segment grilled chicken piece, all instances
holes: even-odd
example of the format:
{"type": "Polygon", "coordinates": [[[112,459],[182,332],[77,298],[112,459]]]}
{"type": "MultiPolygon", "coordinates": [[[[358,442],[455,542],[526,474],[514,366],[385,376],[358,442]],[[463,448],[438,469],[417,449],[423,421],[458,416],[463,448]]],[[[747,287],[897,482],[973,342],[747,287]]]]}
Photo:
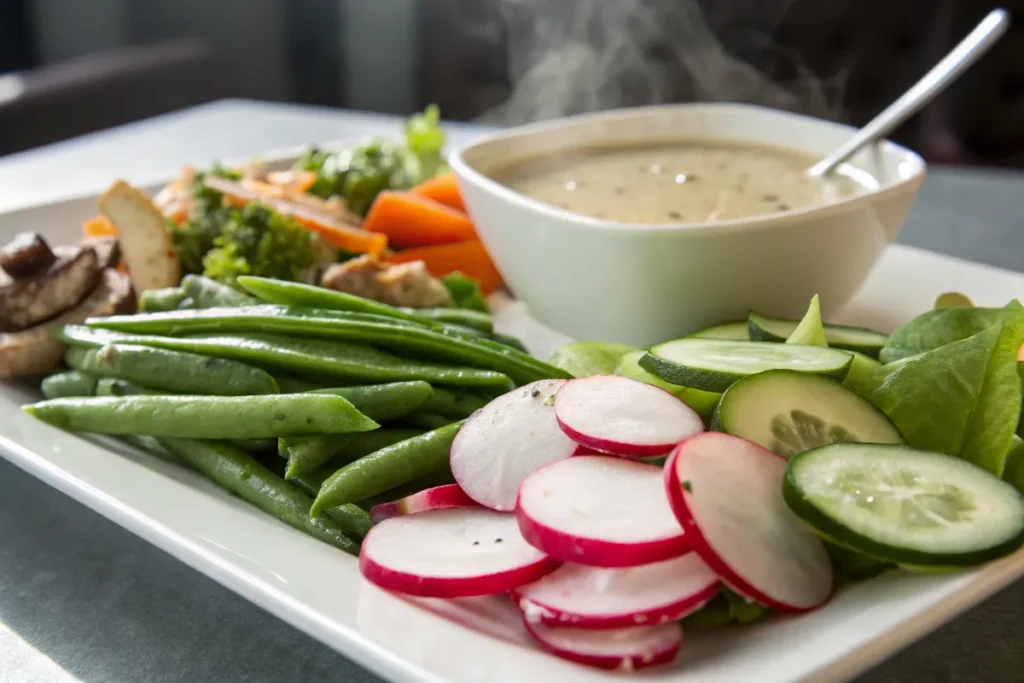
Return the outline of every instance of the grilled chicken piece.
{"type": "Polygon", "coordinates": [[[32,376],[48,373],[58,366],[67,347],[52,337],[52,330],[60,325],[81,323],[89,317],[134,313],[136,306],[136,299],[130,279],[125,275],[113,269],[105,269],[100,274],[99,283],[79,304],[56,318],[21,332],[9,333],[0,333],[0,379],[15,377],[32,376]]]}
{"type": "Polygon", "coordinates": [[[422,308],[452,306],[452,300],[449,292],[442,282],[430,275],[422,261],[418,261],[401,264],[387,264],[368,255],[330,266],[325,272],[321,280],[321,286],[371,299],[394,306],[422,308]]]}
{"type": "Polygon", "coordinates": [[[18,279],[28,278],[37,273],[50,267],[56,259],[56,257],[43,237],[37,233],[24,232],[15,236],[13,240],[0,249],[0,266],[11,278],[18,279]]]}
{"type": "Polygon", "coordinates": [[[46,269],[28,278],[14,280],[0,281],[0,332],[15,332],[29,328],[77,305],[95,286],[100,270],[96,253],[92,248],[72,247],[57,250],[56,260],[46,269]]]}

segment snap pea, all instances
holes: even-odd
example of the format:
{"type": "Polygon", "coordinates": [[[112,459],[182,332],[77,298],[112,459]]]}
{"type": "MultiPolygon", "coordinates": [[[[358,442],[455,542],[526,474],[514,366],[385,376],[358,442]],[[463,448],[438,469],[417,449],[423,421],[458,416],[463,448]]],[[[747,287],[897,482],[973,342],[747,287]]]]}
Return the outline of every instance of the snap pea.
{"type": "Polygon", "coordinates": [[[354,407],[369,418],[378,422],[387,422],[404,416],[416,410],[429,400],[435,390],[425,381],[406,381],[371,385],[338,387],[315,389],[307,393],[327,394],[340,396],[351,402],[354,407]]]}
{"type": "Polygon", "coordinates": [[[370,299],[321,287],[267,278],[251,276],[242,276],[238,278],[239,284],[259,299],[269,303],[290,306],[306,306],[314,308],[372,314],[396,319],[429,324],[430,320],[408,310],[396,308],[370,299]]]}
{"type": "Polygon", "coordinates": [[[55,399],[24,406],[24,412],[63,429],[108,434],[136,434],[208,439],[230,439],[269,438],[307,434],[325,434],[367,431],[377,428],[378,424],[357,411],[348,401],[338,396],[315,394],[278,394],[258,396],[184,396],[162,395],[55,399]]]}
{"type": "Polygon", "coordinates": [[[566,372],[512,348],[486,338],[469,338],[443,329],[431,330],[417,327],[359,321],[324,314],[322,310],[287,306],[261,305],[239,308],[222,308],[193,311],[181,311],[87,319],[86,324],[90,327],[137,333],[172,334],[207,332],[266,332],[331,338],[345,341],[365,343],[388,349],[400,354],[460,363],[504,373],[517,383],[522,384],[545,378],[570,378],[566,372]]]}
{"type": "Polygon", "coordinates": [[[403,418],[402,422],[413,427],[426,430],[435,430],[445,426],[453,422],[458,418],[453,418],[428,411],[423,410],[416,411],[403,418]]]}
{"type": "Polygon", "coordinates": [[[467,417],[477,410],[482,408],[489,403],[490,399],[472,392],[435,387],[430,397],[420,408],[425,411],[459,419],[467,417]]]}
{"type": "Polygon", "coordinates": [[[422,429],[383,429],[366,432],[340,435],[321,435],[280,438],[278,445],[278,454],[288,459],[285,477],[290,480],[299,478],[306,475],[313,476],[323,473],[316,487],[327,477],[343,465],[380,449],[422,433],[422,429]]]}
{"type": "Polygon", "coordinates": [[[493,333],[493,322],[490,314],[468,309],[442,308],[429,308],[421,309],[399,308],[399,310],[422,319],[445,323],[476,330],[485,334],[493,333]]]}
{"type": "Polygon", "coordinates": [[[203,276],[189,274],[182,279],[181,287],[185,295],[193,299],[197,308],[227,307],[252,305],[257,302],[254,298],[236,290],[229,286],[203,276]]]}
{"type": "Polygon", "coordinates": [[[358,554],[358,544],[346,532],[363,531],[364,527],[353,524],[347,529],[335,516],[314,518],[310,515],[312,499],[274,474],[243,451],[224,443],[199,441],[182,438],[162,438],[158,441],[166,450],[227,490],[299,530],[351,554],[358,554]]]}
{"type": "Polygon", "coordinates": [[[305,339],[279,334],[254,333],[234,335],[170,337],[151,335],[135,335],[76,326],[65,326],[56,332],[59,338],[74,346],[93,346],[104,343],[132,344],[193,353],[242,362],[273,369],[339,379],[344,382],[386,382],[422,380],[441,384],[506,389],[511,388],[511,380],[501,373],[469,367],[454,367],[437,363],[407,360],[368,346],[323,339],[305,339]]]}
{"type": "Polygon", "coordinates": [[[99,376],[119,378],[155,388],[181,393],[225,395],[252,395],[277,393],[278,389],[273,377],[263,370],[236,361],[209,357],[192,353],[153,348],[145,346],[115,344],[91,349],[72,347],[65,353],[65,362],[70,368],[99,376]]]}
{"type": "Polygon", "coordinates": [[[140,311],[147,312],[154,312],[176,310],[187,295],[184,290],[178,287],[168,287],[170,288],[151,289],[143,291],[139,297],[139,301],[138,306],[140,311]]]}
{"type": "Polygon", "coordinates": [[[341,468],[324,482],[314,502],[311,514],[315,515],[324,509],[365,499],[414,480],[448,468],[450,446],[463,423],[461,421],[395,444],[372,453],[341,468]]]}
{"type": "Polygon", "coordinates": [[[46,399],[73,397],[85,397],[94,395],[98,378],[94,375],[74,370],[52,374],[42,380],[41,391],[46,399]]]}

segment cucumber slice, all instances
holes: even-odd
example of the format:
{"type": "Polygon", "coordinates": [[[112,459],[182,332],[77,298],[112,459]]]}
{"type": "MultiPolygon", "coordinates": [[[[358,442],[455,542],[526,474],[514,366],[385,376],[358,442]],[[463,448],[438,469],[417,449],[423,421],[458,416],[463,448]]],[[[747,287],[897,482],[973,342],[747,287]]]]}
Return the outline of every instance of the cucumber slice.
{"type": "MultiPolygon", "coordinates": [[[[832,324],[824,324],[825,339],[830,347],[860,352],[873,358],[877,358],[888,336],[870,329],[832,324]]],[[[749,340],[767,342],[785,342],[797,327],[800,322],[770,318],[752,311],[747,319],[749,340]]]]}
{"type": "Polygon", "coordinates": [[[986,471],[959,458],[892,445],[842,443],[825,446],[796,455],[789,462],[783,484],[783,497],[793,512],[825,536],[865,555],[915,568],[960,567],[980,563],[1015,551],[1024,540],[1024,496],[1009,484],[986,471]]]}
{"type": "Polygon", "coordinates": [[[714,393],[668,383],[640,367],[639,362],[646,352],[641,350],[628,353],[619,358],[614,374],[647,383],[665,390],[675,395],[703,418],[710,418],[721,397],[721,393],[714,393]]]}
{"type": "Polygon", "coordinates": [[[825,375],[843,380],[852,362],[852,356],[847,352],[824,347],[778,344],[764,344],[755,342],[684,338],[654,346],[639,360],[642,368],[670,383],[711,392],[723,392],[739,379],[772,369],[784,369],[825,375]]]}
{"type": "Polygon", "coordinates": [[[889,419],[868,401],[846,386],[827,377],[788,370],[774,370],[747,377],[733,384],[724,394],[712,422],[714,428],[754,442],[786,458],[813,448],[839,442],[856,442],[898,444],[904,440],[889,419]]]}
{"type": "Polygon", "coordinates": [[[686,336],[689,338],[697,338],[740,341],[750,341],[747,321],[738,321],[736,322],[717,325],[701,329],[686,336]]]}

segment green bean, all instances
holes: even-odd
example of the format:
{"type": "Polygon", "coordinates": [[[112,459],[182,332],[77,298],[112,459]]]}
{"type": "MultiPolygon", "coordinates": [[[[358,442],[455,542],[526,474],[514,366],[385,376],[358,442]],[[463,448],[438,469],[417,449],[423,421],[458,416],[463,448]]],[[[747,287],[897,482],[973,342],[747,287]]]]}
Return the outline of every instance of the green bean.
{"type": "Polygon", "coordinates": [[[288,459],[285,477],[290,480],[305,476],[316,477],[321,475],[316,485],[318,489],[323,480],[343,465],[373,452],[422,433],[419,429],[401,428],[397,429],[382,429],[366,432],[341,435],[320,435],[283,438],[279,440],[278,454],[288,459]]]}
{"type": "Polygon", "coordinates": [[[104,377],[98,380],[94,394],[101,397],[106,396],[160,395],[166,395],[169,393],[162,391],[148,388],[135,383],[113,378],[104,377]]]}
{"type": "Polygon", "coordinates": [[[347,529],[334,517],[313,518],[310,513],[312,502],[309,496],[282,480],[243,451],[223,443],[205,442],[181,438],[163,438],[158,441],[166,449],[220,486],[297,529],[351,554],[358,554],[358,543],[345,533],[362,530],[354,525],[347,529]]]}
{"type": "Polygon", "coordinates": [[[316,515],[323,509],[357,501],[370,497],[422,477],[448,468],[450,447],[463,422],[457,422],[374,452],[341,468],[324,482],[315,500],[311,514],[316,515]]]}
{"type": "Polygon", "coordinates": [[[138,306],[139,310],[145,312],[154,312],[176,310],[187,295],[184,290],[179,287],[168,287],[170,288],[152,289],[146,290],[141,293],[138,306]]]}
{"type": "Polygon", "coordinates": [[[426,319],[441,323],[446,323],[476,330],[485,334],[493,333],[493,322],[490,314],[468,309],[444,308],[428,308],[422,309],[400,308],[399,310],[416,316],[421,319],[426,319]]]}
{"type": "Polygon", "coordinates": [[[457,418],[453,418],[424,410],[411,413],[402,420],[403,423],[416,428],[427,430],[435,430],[455,422],[457,418]]]}
{"type": "Polygon", "coordinates": [[[459,419],[467,417],[477,410],[482,408],[489,403],[490,399],[472,392],[446,389],[435,387],[430,397],[420,408],[425,411],[459,419]]]}
{"type": "Polygon", "coordinates": [[[95,394],[98,378],[94,375],[74,370],[52,374],[42,380],[41,391],[46,399],[73,397],[87,397],[95,394]]]}
{"type": "Polygon", "coordinates": [[[281,394],[243,397],[150,395],[117,397],[77,398],[56,399],[23,406],[24,411],[46,422],[67,430],[111,434],[137,434],[207,439],[266,438],[307,434],[327,434],[366,431],[377,428],[378,424],[360,413],[346,400],[338,396],[315,394],[281,394]]]}
{"type": "Polygon", "coordinates": [[[413,312],[397,308],[366,298],[321,287],[267,278],[248,276],[242,276],[238,278],[239,284],[262,301],[289,306],[304,306],[331,310],[373,314],[403,320],[430,324],[430,320],[422,317],[413,312]]]}
{"type": "Polygon", "coordinates": [[[104,343],[132,344],[193,353],[247,363],[272,369],[303,373],[323,378],[332,377],[344,381],[365,383],[421,380],[449,385],[508,389],[511,385],[508,376],[493,371],[403,359],[371,347],[323,339],[303,339],[285,335],[253,333],[242,335],[168,337],[128,334],[76,326],[64,326],[55,333],[61,340],[74,346],[93,346],[104,343]]]}
{"type": "Polygon", "coordinates": [[[115,344],[92,349],[70,348],[65,355],[65,362],[71,368],[99,376],[119,378],[159,389],[180,393],[226,395],[251,395],[277,393],[278,389],[273,377],[263,370],[235,361],[209,357],[197,354],[126,344],[115,344]]]}
{"type": "Polygon", "coordinates": [[[455,479],[448,468],[435,472],[371,497],[366,498],[355,503],[359,507],[368,511],[375,505],[392,502],[430,488],[455,483],[455,479]]]}
{"type": "Polygon", "coordinates": [[[525,345],[517,338],[513,336],[495,332],[490,335],[490,340],[528,354],[529,352],[525,345]]]}
{"type": "Polygon", "coordinates": [[[186,295],[194,300],[196,308],[230,307],[251,305],[257,303],[255,299],[229,286],[203,276],[189,274],[184,277],[181,284],[183,290],[186,295]]]}
{"type": "Polygon", "coordinates": [[[358,321],[324,314],[319,309],[268,305],[238,308],[225,308],[92,318],[85,322],[91,327],[138,333],[171,334],[206,332],[273,332],[305,336],[325,337],[345,341],[367,343],[403,354],[465,364],[504,373],[519,385],[545,378],[569,378],[568,373],[514,349],[485,338],[472,339],[444,330],[429,330],[416,327],[358,321]]]}
{"type": "Polygon", "coordinates": [[[274,376],[278,384],[281,393],[298,393],[310,391],[318,389],[328,388],[328,384],[321,382],[314,382],[303,377],[286,373],[275,373],[274,376]]]}
{"type": "Polygon", "coordinates": [[[231,439],[230,443],[236,447],[248,453],[263,453],[273,451],[277,446],[277,439],[268,438],[262,439],[231,439]]]}

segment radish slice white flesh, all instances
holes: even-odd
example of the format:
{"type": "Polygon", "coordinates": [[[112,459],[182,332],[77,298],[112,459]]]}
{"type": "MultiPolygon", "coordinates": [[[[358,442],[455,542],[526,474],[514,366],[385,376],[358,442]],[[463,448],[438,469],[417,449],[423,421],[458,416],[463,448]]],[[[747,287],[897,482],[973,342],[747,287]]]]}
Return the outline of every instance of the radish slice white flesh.
{"type": "Polygon", "coordinates": [[[411,595],[448,598],[502,593],[538,579],[557,568],[559,564],[525,542],[519,532],[513,515],[499,513],[478,507],[432,510],[390,518],[373,527],[363,542],[359,560],[361,573],[370,581],[383,588],[411,595]]]}
{"type": "Polygon", "coordinates": [[[625,377],[613,376],[592,376],[568,381],[557,393],[555,401],[555,412],[560,425],[567,435],[579,444],[602,452],[637,458],[663,456],[681,441],[704,430],[704,424],[698,414],[672,394],[658,387],[625,377]]]}
{"type": "Polygon", "coordinates": [[[675,622],[703,606],[718,593],[719,578],[694,552],[678,558],[633,568],[617,569],[597,568],[574,564],[566,564],[538,581],[513,590],[513,598],[524,614],[526,620],[554,626],[570,626],[589,629],[607,629],[675,622]]]}
{"type": "Polygon", "coordinates": [[[632,567],[678,557],[689,549],[682,527],[676,519],[665,495],[662,471],[659,467],[611,456],[597,455],[571,458],[542,468],[527,478],[521,487],[516,512],[520,530],[528,542],[556,559],[599,567],[632,567]]]}
{"type": "Polygon", "coordinates": [[[434,509],[472,507],[478,507],[478,503],[467,496],[457,484],[448,484],[427,489],[395,501],[380,504],[372,507],[369,513],[372,523],[377,524],[392,517],[434,509]]]}
{"type": "Polygon", "coordinates": [[[787,507],[782,496],[782,482],[787,462],[770,451],[738,437],[717,433],[705,433],[681,443],[670,457],[665,469],[665,485],[674,510],[692,547],[726,584],[745,597],[782,611],[805,611],[821,605],[829,598],[833,585],[832,567],[823,544],[787,507]]]}
{"type": "Polygon", "coordinates": [[[545,649],[563,659],[604,669],[615,669],[630,671],[671,662],[681,647],[683,636],[682,628],[676,622],[653,626],[645,626],[611,630],[587,630],[579,628],[565,627],[559,628],[526,621],[526,630],[545,649]]]}
{"type": "Polygon", "coordinates": [[[555,393],[565,384],[565,380],[541,380],[516,389],[496,399],[470,417],[456,436],[451,449],[450,464],[455,480],[470,497],[486,507],[501,511],[514,510],[518,489],[525,478],[544,465],[571,457],[577,445],[563,433],[556,420],[553,406],[555,393]]]}

